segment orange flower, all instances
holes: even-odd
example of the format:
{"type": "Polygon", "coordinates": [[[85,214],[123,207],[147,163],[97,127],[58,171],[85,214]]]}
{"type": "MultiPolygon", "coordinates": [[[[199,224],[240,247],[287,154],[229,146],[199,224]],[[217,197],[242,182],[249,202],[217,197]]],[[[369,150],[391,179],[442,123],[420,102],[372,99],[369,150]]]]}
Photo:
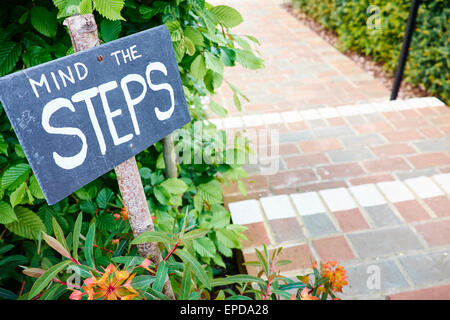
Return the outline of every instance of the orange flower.
{"type": "Polygon", "coordinates": [[[345,269],[334,261],[330,261],[322,266],[322,276],[328,278],[331,284],[331,290],[338,292],[342,292],[343,285],[344,286],[348,284],[346,280],[347,278],[345,269]]]}
{"type": "Polygon", "coordinates": [[[80,300],[83,295],[88,294],[88,300],[98,299],[109,300],[129,300],[139,295],[132,287],[131,284],[135,274],[130,276],[129,272],[125,270],[120,271],[111,263],[105,270],[101,277],[97,278],[93,276],[84,280],[84,285],[82,286],[83,292],[76,290],[71,294],[70,299],[76,300],[80,300]]]}
{"type": "Polygon", "coordinates": [[[319,298],[311,295],[309,294],[309,290],[306,286],[301,292],[300,295],[300,299],[303,300],[319,300],[319,298]]]}
{"type": "Polygon", "coordinates": [[[123,206],[119,214],[114,214],[115,219],[116,221],[120,219],[121,217],[124,220],[128,220],[128,216],[127,209],[124,203],[122,201],[123,205],[123,206]]]}

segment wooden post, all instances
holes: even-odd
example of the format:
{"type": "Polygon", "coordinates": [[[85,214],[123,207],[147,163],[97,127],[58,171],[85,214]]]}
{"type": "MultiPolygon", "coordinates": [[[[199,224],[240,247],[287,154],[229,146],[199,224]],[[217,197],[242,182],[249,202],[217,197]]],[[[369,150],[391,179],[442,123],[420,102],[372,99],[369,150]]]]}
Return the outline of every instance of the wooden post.
{"type": "MultiPolygon", "coordinates": [[[[135,237],[146,231],[153,231],[154,228],[147,202],[141,179],[136,163],[135,156],[114,168],[116,173],[119,186],[127,211],[132,230],[135,237]]],[[[92,14],[72,16],[66,19],[63,24],[68,27],[73,45],[76,52],[90,48],[99,45],[99,42],[96,23],[92,14]]],[[[141,256],[147,257],[158,267],[162,260],[161,254],[157,242],[151,242],[138,245],[138,249],[141,256]]],[[[171,299],[175,299],[169,278],[167,276],[162,292],[171,299]]]]}

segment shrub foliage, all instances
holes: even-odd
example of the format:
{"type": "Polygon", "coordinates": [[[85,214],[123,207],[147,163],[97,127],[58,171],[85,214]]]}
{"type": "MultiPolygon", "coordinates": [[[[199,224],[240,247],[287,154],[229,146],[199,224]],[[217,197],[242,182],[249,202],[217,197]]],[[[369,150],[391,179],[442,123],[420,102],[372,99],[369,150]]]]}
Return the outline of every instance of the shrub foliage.
{"type": "MultiPolygon", "coordinates": [[[[407,0],[392,1],[382,0],[326,0],[322,1],[292,0],[294,7],[298,8],[327,28],[336,32],[339,38],[339,45],[342,50],[351,50],[372,56],[374,60],[384,63],[385,70],[394,72],[397,65],[411,2],[407,0]],[[380,28],[372,28],[367,25],[372,24],[378,20],[380,28]]],[[[450,37],[448,29],[448,24],[450,20],[450,9],[448,0],[430,0],[421,2],[416,22],[416,29],[413,35],[407,64],[405,70],[405,80],[416,85],[421,85],[429,92],[438,96],[448,103],[450,99],[450,37]]]]}

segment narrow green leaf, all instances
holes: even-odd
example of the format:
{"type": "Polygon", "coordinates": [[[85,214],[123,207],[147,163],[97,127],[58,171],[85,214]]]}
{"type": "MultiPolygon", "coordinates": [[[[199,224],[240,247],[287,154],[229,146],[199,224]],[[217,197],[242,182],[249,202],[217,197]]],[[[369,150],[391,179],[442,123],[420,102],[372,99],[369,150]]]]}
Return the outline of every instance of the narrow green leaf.
{"type": "Polygon", "coordinates": [[[155,280],[155,276],[145,275],[141,275],[133,278],[131,285],[133,289],[137,290],[146,291],[155,280]]]}
{"type": "Polygon", "coordinates": [[[46,243],[52,248],[63,256],[69,259],[71,259],[71,256],[67,249],[57,240],[54,238],[44,233],[43,234],[43,238],[46,243]]]}
{"type": "Polygon", "coordinates": [[[245,275],[243,274],[241,275],[237,275],[229,276],[225,278],[217,278],[212,280],[211,283],[211,287],[224,286],[236,283],[252,283],[254,282],[262,284],[266,284],[266,282],[264,279],[249,275],[245,275]]]}
{"type": "Polygon", "coordinates": [[[93,251],[94,240],[95,236],[95,223],[90,226],[90,227],[87,234],[85,242],[85,246],[84,251],[86,260],[88,265],[94,267],[95,267],[93,251]]]}
{"type": "Polygon", "coordinates": [[[167,277],[168,271],[168,264],[166,261],[162,261],[159,265],[157,271],[155,280],[152,286],[153,289],[158,292],[161,292],[163,288],[165,281],[167,277]]]}
{"type": "Polygon", "coordinates": [[[78,252],[80,233],[81,233],[82,221],[83,217],[82,212],[80,212],[76,220],[74,227],[73,237],[72,242],[73,240],[72,249],[72,253],[75,260],[78,260],[78,252]]]}
{"type": "Polygon", "coordinates": [[[186,233],[182,236],[182,240],[185,241],[187,241],[203,237],[204,236],[211,230],[207,229],[196,229],[186,233]]]}
{"type": "Polygon", "coordinates": [[[174,253],[177,255],[182,259],[184,263],[189,263],[192,267],[193,272],[194,274],[198,279],[206,288],[210,289],[211,287],[210,281],[205,271],[200,264],[190,253],[183,249],[184,250],[178,250],[174,253]]]}
{"type": "Polygon", "coordinates": [[[69,251],[68,249],[68,245],[67,245],[63,230],[62,229],[57,221],[53,216],[52,218],[52,223],[54,234],[59,243],[61,243],[67,251],[69,251]]]}
{"type": "Polygon", "coordinates": [[[52,280],[58,273],[64,269],[73,262],[69,261],[71,260],[65,260],[53,266],[49,269],[40,277],[39,277],[33,285],[28,295],[28,299],[30,300],[40,293],[52,280]]]}
{"type": "Polygon", "coordinates": [[[236,107],[238,111],[241,111],[242,109],[241,103],[239,99],[239,98],[235,92],[233,95],[233,100],[236,107]]]}
{"type": "Polygon", "coordinates": [[[138,244],[150,242],[160,242],[172,244],[176,242],[173,238],[172,238],[166,233],[158,231],[147,231],[136,237],[131,243],[134,244],[138,244]]]}
{"type": "Polygon", "coordinates": [[[191,289],[191,268],[189,263],[186,263],[184,268],[183,275],[181,283],[180,296],[179,300],[187,300],[189,296],[191,289]]]}

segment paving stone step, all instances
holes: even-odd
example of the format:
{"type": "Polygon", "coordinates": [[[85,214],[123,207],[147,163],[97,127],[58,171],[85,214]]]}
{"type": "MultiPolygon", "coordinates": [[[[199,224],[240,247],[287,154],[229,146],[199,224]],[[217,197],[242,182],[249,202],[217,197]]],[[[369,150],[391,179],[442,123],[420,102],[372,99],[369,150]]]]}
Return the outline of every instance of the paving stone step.
{"type": "MultiPolygon", "coordinates": [[[[272,250],[282,245],[284,252],[283,258],[294,262],[281,270],[293,275],[301,273],[310,267],[310,261],[325,261],[337,260],[347,268],[350,284],[342,297],[355,298],[402,298],[397,293],[405,291],[418,290],[428,285],[439,285],[450,280],[450,259],[448,255],[450,248],[450,173],[427,177],[423,176],[402,181],[392,181],[354,186],[349,188],[334,188],[317,191],[270,196],[228,203],[233,223],[245,225],[249,228],[245,233],[248,239],[244,244],[243,252],[245,261],[251,261],[255,259],[254,249],[266,244],[272,250]],[[378,285],[372,284],[370,269],[379,272],[381,279],[378,285]]],[[[248,271],[254,275],[259,271],[251,267],[248,271]]]]}

